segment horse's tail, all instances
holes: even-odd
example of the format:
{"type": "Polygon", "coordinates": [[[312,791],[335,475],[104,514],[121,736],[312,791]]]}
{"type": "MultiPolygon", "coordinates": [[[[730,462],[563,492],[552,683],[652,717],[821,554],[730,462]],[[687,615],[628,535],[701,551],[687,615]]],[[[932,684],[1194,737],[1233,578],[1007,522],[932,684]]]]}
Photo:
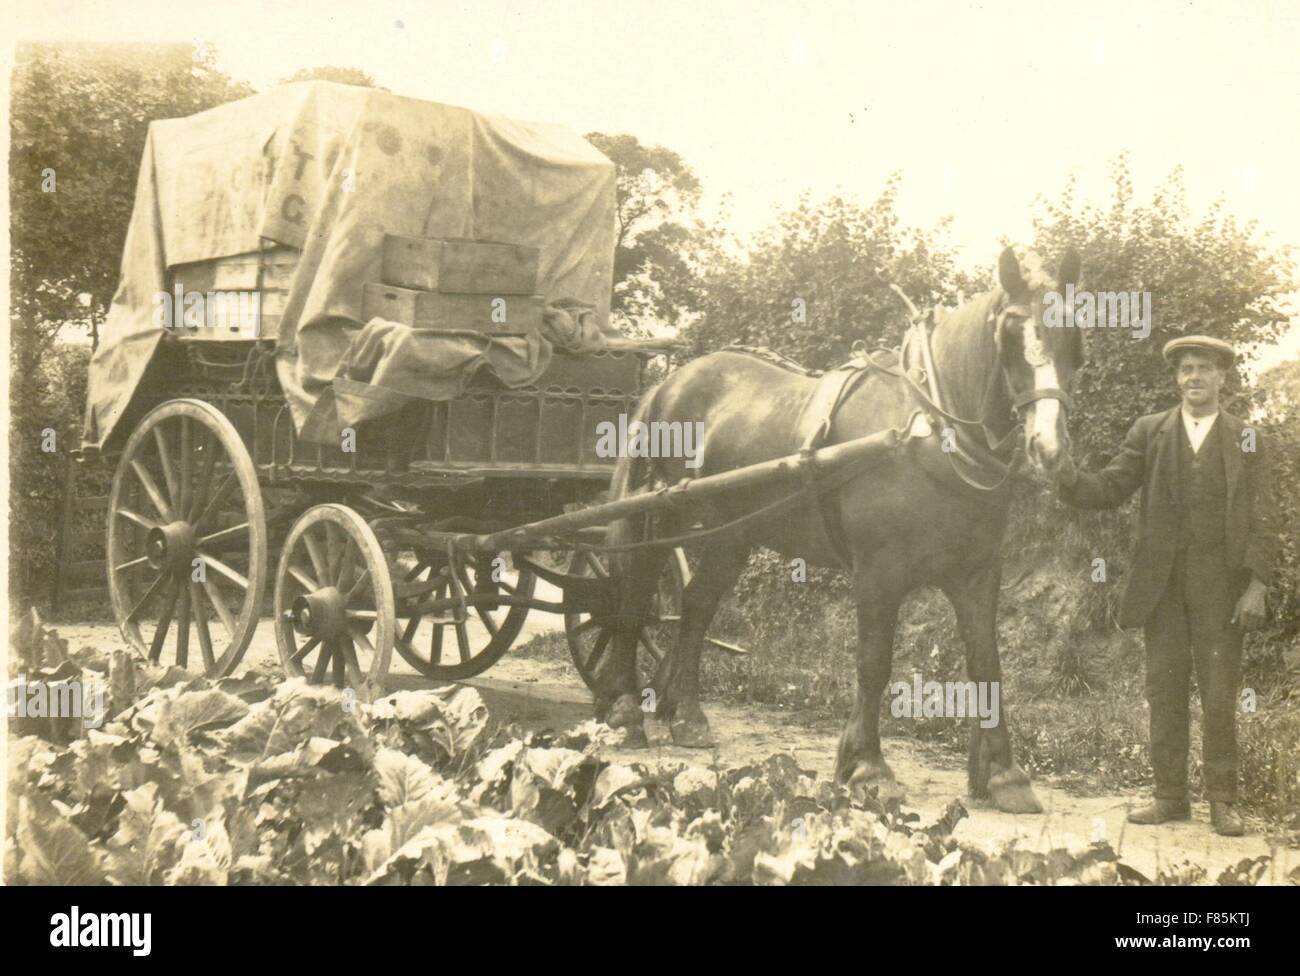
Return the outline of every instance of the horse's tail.
{"type": "MultiPolygon", "coordinates": [[[[620,445],[620,455],[611,478],[609,497],[611,501],[622,499],[646,490],[651,480],[648,458],[629,456],[625,445],[620,445]]],[[[610,523],[607,540],[610,545],[621,545],[643,540],[645,533],[645,520],[639,517],[618,519],[610,523]]],[[[653,415],[657,396],[663,384],[659,384],[650,390],[641,400],[628,426],[635,422],[649,423],[649,418],[653,415]]],[[[617,562],[616,553],[612,561],[617,562]]]]}

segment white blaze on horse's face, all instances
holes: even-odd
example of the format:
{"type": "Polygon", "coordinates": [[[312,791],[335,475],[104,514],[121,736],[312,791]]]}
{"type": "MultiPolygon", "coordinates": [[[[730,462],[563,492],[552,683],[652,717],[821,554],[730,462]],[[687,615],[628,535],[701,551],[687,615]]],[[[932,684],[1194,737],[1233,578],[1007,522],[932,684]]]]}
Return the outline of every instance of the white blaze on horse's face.
{"type": "MultiPolygon", "coordinates": [[[[1029,404],[1025,435],[1027,457],[1036,466],[1050,472],[1059,464],[1063,453],[1061,404],[1056,398],[1043,398],[1029,404]]],[[[1025,318],[1021,324],[1025,362],[1033,372],[1033,389],[1058,389],[1060,385],[1056,364],[1049,352],[1041,332],[1044,327],[1032,318],[1025,318]]]]}

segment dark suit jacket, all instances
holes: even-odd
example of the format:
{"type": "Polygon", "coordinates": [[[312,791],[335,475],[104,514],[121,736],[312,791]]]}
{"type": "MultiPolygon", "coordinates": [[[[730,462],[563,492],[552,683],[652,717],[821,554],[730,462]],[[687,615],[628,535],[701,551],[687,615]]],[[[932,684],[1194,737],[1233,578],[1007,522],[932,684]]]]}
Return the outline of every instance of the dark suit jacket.
{"type": "MultiPolygon", "coordinates": [[[[1179,545],[1181,479],[1179,473],[1179,438],[1183,436],[1179,407],[1141,417],[1130,430],[1119,453],[1100,473],[1080,473],[1071,488],[1060,487],[1061,499],[1079,508],[1100,509],[1119,507],[1139,486],[1142,490],[1137,540],[1121,605],[1120,624],[1125,627],[1141,627],[1161,597],[1179,545]]],[[[1277,542],[1269,464],[1257,431],[1254,452],[1242,451],[1243,420],[1222,411],[1209,436],[1220,436],[1225,459],[1227,490],[1225,537],[1227,566],[1240,593],[1252,573],[1267,585],[1271,583],[1277,542]]]]}

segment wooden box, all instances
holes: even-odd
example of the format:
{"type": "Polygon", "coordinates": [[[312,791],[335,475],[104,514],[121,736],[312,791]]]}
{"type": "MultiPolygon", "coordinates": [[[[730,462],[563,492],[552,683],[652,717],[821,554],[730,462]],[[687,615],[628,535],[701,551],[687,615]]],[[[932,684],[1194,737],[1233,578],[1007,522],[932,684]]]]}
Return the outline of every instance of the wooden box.
{"type": "MultiPolygon", "coordinates": [[[[291,283],[300,255],[299,250],[277,245],[260,251],[173,266],[170,270],[169,281],[171,293],[204,293],[219,293],[224,297],[209,308],[204,306],[206,326],[200,329],[177,328],[177,336],[210,340],[241,340],[276,337],[291,283]],[[257,297],[256,308],[246,304],[255,293],[257,297]],[[254,310],[259,314],[255,317],[247,314],[254,310]]],[[[177,310],[178,322],[183,311],[177,310]]]]}
{"type": "Polygon", "coordinates": [[[541,329],[544,304],[542,296],[528,295],[512,295],[454,294],[417,290],[373,283],[364,286],[362,315],[365,322],[377,317],[422,329],[437,331],[472,331],[500,335],[523,335],[541,329]]]}
{"type": "Polygon", "coordinates": [[[383,279],[386,284],[421,290],[461,294],[514,295],[531,296],[538,288],[539,248],[522,245],[468,240],[423,238],[386,235],[382,259],[383,279]]]}

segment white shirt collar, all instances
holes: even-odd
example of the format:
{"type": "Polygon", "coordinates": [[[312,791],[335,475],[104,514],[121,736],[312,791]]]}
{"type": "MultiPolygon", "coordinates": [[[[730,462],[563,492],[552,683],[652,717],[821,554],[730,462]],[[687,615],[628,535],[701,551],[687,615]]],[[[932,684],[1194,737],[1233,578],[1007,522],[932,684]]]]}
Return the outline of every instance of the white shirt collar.
{"type": "Polygon", "coordinates": [[[1218,411],[1205,417],[1197,418],[1192,416],[1184,406],[1181,411],[1183,420],[1183,425],[1194,454],[1199,454],[1200,449],[1208,436],[1218,415],[1218,411]]]}
{"type": "Polygon", "coordinates": [[[1219,414],[1217,410],[1213,413],[1199,418],[1192,415],[1184,404],[1181,408],[1182,417],[1186,423],[1193,427],[1208,426],[1216,419],[1219,414]]]}

